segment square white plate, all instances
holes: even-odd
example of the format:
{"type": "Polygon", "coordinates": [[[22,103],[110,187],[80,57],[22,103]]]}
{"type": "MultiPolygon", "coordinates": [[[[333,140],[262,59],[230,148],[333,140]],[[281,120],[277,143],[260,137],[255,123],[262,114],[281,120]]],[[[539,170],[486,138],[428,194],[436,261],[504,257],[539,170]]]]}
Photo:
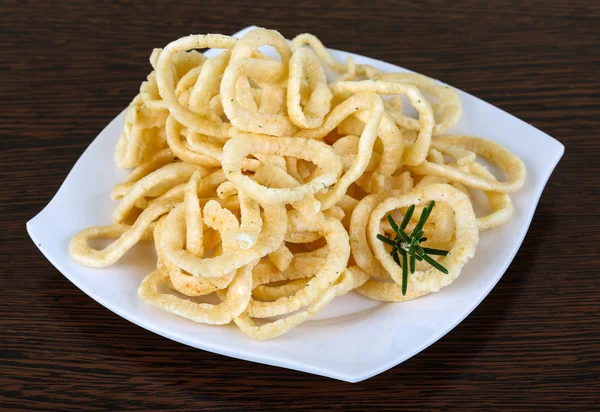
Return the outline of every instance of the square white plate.
{"type": "MultiPolygon", "coordinates": [[[[131,322],[165,337],[197,348],[236,358],[293,369],[351,382],[358,382],[385,371],[418,353],[442,337],[473,311],[503,275],[521,245],[546,182],[564,151],[563,145],[539,130],[503,111],[469,94],[459,91],[465,113],[452,132],[476,135],[497,141],[521,157],[529,172],[525,186],[512,196],[516,213],[506,226],[482,233],[476,256],[467,264],[459,278],[451,285],[436,293],[405,303],[375,303],[352,293],[336,299],[316,317],[274,340],[263,342],[253,341],[232,325],[218,327],[199,324],[162,311],[140,301],[137,294],[137,288],[144,276],[156,265],[151,245],[138,245],[116,264],[108,268],[94,269],[79,265],[69,256],[68,245],[72,236],[84,227],[110,223],[110,215],[116,204],[109,196],[112,187],[124,179],[128,172],[115,167],[113,156],[123,122],[123,113],[114,118],[84,152],[51,202],[26,225],[32,239],[49,261],[75,285],[102,305],[131,322]]],[[[342,51],[330,50],[339,61],[345,61],[347,56],[352,56],[357,64],[369,64],[383,71],[407,71],[391,64],[342,51]]],[[[234,36],[242,36],[254,27],[248,27],[234,36]]]]}

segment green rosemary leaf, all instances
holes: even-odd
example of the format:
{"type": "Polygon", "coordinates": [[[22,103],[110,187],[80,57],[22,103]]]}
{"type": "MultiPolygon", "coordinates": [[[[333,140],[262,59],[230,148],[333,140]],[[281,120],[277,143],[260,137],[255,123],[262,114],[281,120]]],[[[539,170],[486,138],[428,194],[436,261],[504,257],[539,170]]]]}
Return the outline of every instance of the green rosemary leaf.
{"type": "Polygon", "coordinates": [[[432,266],[438,270],[445,274],[448,274],[448,270],[441,265],[433,259],[427,255],[422,255],[423,259],[432,266]]]}
{"type": "Polygon", "coordinates": [[[404,242],[406,243],[410,243],[411,241],[410,237],[401,229],[399,229],[397,233],[398,237],[404,242]]]}
{"type": "Polygon", "coordinates": [[[407,290],[408,278],[407,256],[405,252],[402,255],[402,295],[405,295],[407,290]]]}
{"type": "Polygon", "coordinates": [[[417,224],[413,230],[413,233],[417,233],[422,230],[426,221],[428,217],[428,214],[429,206],[433,206],[431,202],[428,207],[423,208],[420,218],[417,224]]]}
{"type": "Polygon", "coordinates": [[[427,214],[426,217],[426,221],[429,218],[435,204],[435,201],[432,200],[425,209],[427,214]]]}
{"type": "Polygon", "coordinates": [[[425,249],[420,246],[421,245],[416,245],[415,247],[416,253],[420,255],[424,255],[425,254],[424,250],[425,249]]]}
{"type": "Polygon", "coordinates": [[[399,230],[398,226],[392,216],[388,213],[386,216],[389,223],[393,230],[394,230],[397,234],[399,230]]]}
{"type": "Polygon", "coordinates": [[[413,204],[408,208],[401,223],[400,228],[404,230],[407,226],[412,216],[415,209],[415,205],[413,204]]]}
{"type": "Polygon", "coordinates": [[[390,253],[394,260],[398,265],[400,265],[400,261],[398,255],[397,249],[393,249],[390,253]]]}
{"type": "Polygon", "coordinates": [[[448,251],[431,248],[428,248],[424,247],[422,248],[425,253],[432,255],[436,255],[445,256],[449,253],[448,251]]]}
{"type": "Polygon", "coordinates": [[[377,234],[377,239],[393,247],[396,247],[396,242],[389,238],[380,234],[377,234]]]}

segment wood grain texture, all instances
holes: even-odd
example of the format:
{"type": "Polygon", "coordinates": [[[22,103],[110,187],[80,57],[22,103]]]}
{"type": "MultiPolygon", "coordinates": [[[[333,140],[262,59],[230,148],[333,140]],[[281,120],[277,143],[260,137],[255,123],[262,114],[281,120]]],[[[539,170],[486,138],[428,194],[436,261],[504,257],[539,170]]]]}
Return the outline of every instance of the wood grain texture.
{"type": "Polygon", "coordinates": [[[599,408],[600,218],[600,87],[600,3],[591,1],[425,1],[413,2],[277,1],[249,7],[246,1],[154,2],[103,1],[83,2],[69,0],[50,2],[3,1],[1,7],[0,150],[0,286],[0,410],[74,410],[78,411],[157,410],[233,411],[248,410],[434,410],[591,410],[599,408]],[[567,151],[549,182],[521,250],[502,279],[486,299],[464,322],[434,345],[403,364],[362,383],[353,385],[307,374],[232,359],[187,347],[150,333],[118,317],[83,294],[48,263],[26,235],[25,223],[49,201],[78,157],[99,132],[130,101],[149,70],[148,57],[152,49],[185,34],[209,32],[232,33],[250,24],[276,28],[288,37],[304,31],[315,32],[328,46],[382,59],[440,79],[502,108],[562,141],[567,151]]]}

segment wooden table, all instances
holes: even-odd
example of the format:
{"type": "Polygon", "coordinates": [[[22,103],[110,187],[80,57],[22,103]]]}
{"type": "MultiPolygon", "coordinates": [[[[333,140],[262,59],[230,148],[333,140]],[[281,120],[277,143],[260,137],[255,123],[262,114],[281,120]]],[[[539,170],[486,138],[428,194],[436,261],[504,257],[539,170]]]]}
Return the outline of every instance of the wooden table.
{"type": "Polygon", "coordinates": [[[533,410],[589,410],[599,407],[600,217],[600,93],[600,6],[590,1],[529,1],[519,9],[512,6],[519,2],[460,2],[427,1],[370,5],[364,2],[279,1],[251,8],[245,1],[229,1],[227,8],[218,1],[184,2],[89,2],[85,4],[71,0],[58,3],[3,1],[1,103],[0,268],[0,410],[242,410],[281,409],[398,410],[498,409],[533,410]],[[549,182],[522,247],[506,274],[484,302],[460,325],[440,341],[405,363],[362,383],[352,385],[317,376],[227,358],[172,342],[125,321],[91,300],[68,281],[40,254],[25,232],[25,223],[50,200],[76,160],[101,129],[127,105],[150,69],[148,58],[151,50],[185,34],[211,32],[232,33],[250,24],[276,28],[288,38],[306,30],[316,34],[329,46],[388,61],[445,81],[496,105],[552,135],[566,145],[566,153],[549,182]]]}

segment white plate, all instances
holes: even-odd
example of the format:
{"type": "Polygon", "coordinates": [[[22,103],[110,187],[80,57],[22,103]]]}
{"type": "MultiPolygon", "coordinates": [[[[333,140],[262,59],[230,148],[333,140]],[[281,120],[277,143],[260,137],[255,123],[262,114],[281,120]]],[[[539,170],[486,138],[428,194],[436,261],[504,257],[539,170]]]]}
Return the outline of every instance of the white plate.
{"type": "MultiPolygon", "coordinates": [[[[162,311],[140,301],[137,295],[137,288],[144,276],[151,271],[155,264],[151,245],[138,245],[114,266],[101,269],[88,268],[78,264],[69,256],[68,245],[73,234],[88,226],[110,223],[110,215],[116,203],[109,198],[110,189],[125,178],[127,172],[116,167],[113,160],[116,143],[123,123],[123,113],[116,117],[98,136],[84,152],[51,202],[35,217],[26,224],[30,236],[48,260],[74,284],[102,305],[131,322],[165,337],[197,348],[233,357],[302,371],[351,382],[358,382],[385,371],[418,353],[442,337],[473,311],[503,275],[521,245],[546,182],[564,151],[563,145],[544,133],[507,113],[469,94],[459,91],[464,108],[464,116],[452,132],[471,134],[497,141],[521,157],[529,172],[525,186],[512,196],[516,212],[510,222],[503,227],[483,232],[476,254],[453,284],[439,292],[409,302],[389,304],[373,302],[354,294],[337,298],[316,317],[275,340],[263,342],[253,341],[232,325],[215,327],[199,324],[162,311]]],[[[338,60],[345,61],[347,56],[352,56],[358,64],[369,64],[383,71],[407,71],[392,64],[345,52],[330,50],[338,60]]],[[[239,38],[254,27],[249,27],[235,34],[239,38]]]]}

